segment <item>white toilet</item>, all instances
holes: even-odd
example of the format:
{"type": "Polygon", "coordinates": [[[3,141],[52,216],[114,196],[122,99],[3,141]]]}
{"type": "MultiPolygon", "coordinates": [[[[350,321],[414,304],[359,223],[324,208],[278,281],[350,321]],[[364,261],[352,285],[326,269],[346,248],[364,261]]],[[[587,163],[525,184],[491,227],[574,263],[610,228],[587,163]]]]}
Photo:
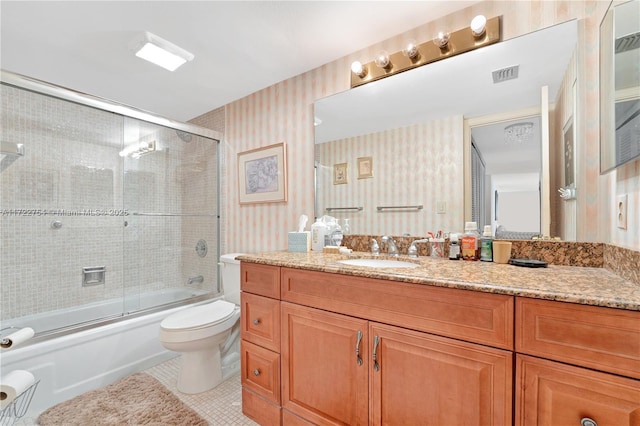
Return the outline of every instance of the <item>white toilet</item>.
{"type": "Polygon", "coordinates": [[[223,372],[222,351],[227,358],[239,362],[239,353],[229,353],[239,340],[240,296],[240,262],[234,258],[242,253],[221,255],[221,270],[223,299],[182,310],[167,317],[161,322],[160,339],[163,346],[172,351],[181,352],[182,361],[177,384],[178,391],[189,394],[200,393],[214,388],[226,378],[223,372]]]}

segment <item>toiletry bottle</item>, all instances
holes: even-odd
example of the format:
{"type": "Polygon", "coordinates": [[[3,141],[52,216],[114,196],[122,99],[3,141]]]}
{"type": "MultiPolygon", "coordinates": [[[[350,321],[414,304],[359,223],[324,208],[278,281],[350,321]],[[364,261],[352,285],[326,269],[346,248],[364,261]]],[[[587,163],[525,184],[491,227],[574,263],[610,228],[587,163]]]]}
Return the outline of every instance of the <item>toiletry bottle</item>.
{"type": "Polygon", "coordinates": [[[349,220],[349,219],[344,218],[343,234],[345,235],[349,235],[351,232],[349,220]]]}
{"type": "Polygon", "coordinates": [[[460,258],[460,247],[458,243],[458,234],[454,233],[450,233],[449,236],[450,241],[449,246],[449,259],[452,260],[459,260],[460,258]]]}
{"type": "Polygon", "coordinates": [[[461,251],[462,259],[471,261],[475,261],[479,259],[479,240],[480,236],[477,230],[477,222],[465,222],[465,232],[462,236],[461,241],[461,251]]]}
{"type": "Polygon", "coordinates": [[[319,217],[311,227],[312,249],[313,251],[322,252],[323,248],[325,245],[325,237],[329,232],[329,228],[319,217]]]}
{"type": "Polygon", "coordinates": [[[483,261],[492,262],[493,260],[492,246],[493,242],[492,234],[491,225],[484,225],[483,235],[480,240],[480,260],[483,261]]]}

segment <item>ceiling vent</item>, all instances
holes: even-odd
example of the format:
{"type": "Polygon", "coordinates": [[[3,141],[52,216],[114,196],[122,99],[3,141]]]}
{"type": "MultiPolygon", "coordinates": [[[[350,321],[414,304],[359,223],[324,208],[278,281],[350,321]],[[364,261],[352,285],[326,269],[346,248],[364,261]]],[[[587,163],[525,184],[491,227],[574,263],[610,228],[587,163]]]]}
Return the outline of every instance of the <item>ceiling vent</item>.
{"type": "Polygon", "coordinates": [[[514,66],[492,71],[493,80],[494,84],[518,78],[519,65],[514,66]]]}
{"type": "Polygon", "coordinates": [[[631,50],[636,49],[640,47],[640,32],[636,32],[616,39],[615,42],[615,52],[616,54],[631,50]]]}

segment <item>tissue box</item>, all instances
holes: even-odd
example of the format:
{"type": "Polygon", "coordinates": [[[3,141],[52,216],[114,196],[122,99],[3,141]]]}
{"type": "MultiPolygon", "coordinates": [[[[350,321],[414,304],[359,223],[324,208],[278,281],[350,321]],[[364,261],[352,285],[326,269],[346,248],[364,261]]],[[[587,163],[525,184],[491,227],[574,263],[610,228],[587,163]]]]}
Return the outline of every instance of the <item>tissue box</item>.
{"type": "Polygon", "coordinates": [[[288,232],[288,252],[309,252],[311,249],[311,235],[309,231],[303,232],[288,232]]]}

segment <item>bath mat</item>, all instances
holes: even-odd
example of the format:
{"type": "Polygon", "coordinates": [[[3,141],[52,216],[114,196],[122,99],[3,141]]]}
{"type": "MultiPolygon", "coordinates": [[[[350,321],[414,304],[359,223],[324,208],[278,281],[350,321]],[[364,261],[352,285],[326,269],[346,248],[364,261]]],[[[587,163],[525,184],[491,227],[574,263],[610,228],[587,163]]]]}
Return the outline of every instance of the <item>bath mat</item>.
{"type": "Polygon", "coordinates": [[[204,426],[209,424],[193,410],[181,401],[155,378],[145,373],[136,373],[119,380],[105,387],[91,391],[56,405],[48,409],[39,416],[38,423],[43,426],[69,426],[74,425],[83,426],[92,425],[109,426],[123,425],[174,426],[204,426]]]}

